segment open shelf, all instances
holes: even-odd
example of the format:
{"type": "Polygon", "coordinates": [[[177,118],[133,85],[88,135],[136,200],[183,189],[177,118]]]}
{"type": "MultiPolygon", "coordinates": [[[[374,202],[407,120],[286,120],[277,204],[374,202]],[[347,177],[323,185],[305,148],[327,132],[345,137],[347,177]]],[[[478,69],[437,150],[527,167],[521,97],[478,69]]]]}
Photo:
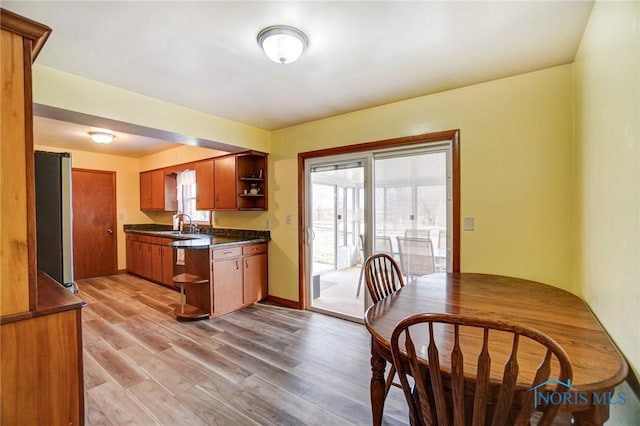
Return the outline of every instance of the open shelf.
{"type": "Polygon", "coordinates": [[[268,209],[267,202],[268,198],[267,161],[267,154],[255,151],[249,151],[237,155],[237,184],[239,193],[237,199],[238,210],[251,211],[264,211],[268,209]],[[259,192],[255,195],[248,192],[253,188],[257,188],[259,192]],[[245,195],[244,190],[248,191],[245,195]]]}

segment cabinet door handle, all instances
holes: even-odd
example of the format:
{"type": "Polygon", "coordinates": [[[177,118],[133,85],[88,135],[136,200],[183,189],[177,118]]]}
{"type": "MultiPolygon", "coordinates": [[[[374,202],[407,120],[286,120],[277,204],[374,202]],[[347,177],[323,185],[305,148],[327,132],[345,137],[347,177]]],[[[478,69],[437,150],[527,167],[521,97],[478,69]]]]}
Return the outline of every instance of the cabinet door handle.
{"type": "Polygon", "coordinates": [[[249,267],[248,262],[247,258],[246,260],[245,258],[245,267],[248,268],[249,267]]]}
{"type": "Polygon", "coordinates": [[[239,270],[239,263],[236,259],[235,265],[236,263],[236,270],[239,270]]]}

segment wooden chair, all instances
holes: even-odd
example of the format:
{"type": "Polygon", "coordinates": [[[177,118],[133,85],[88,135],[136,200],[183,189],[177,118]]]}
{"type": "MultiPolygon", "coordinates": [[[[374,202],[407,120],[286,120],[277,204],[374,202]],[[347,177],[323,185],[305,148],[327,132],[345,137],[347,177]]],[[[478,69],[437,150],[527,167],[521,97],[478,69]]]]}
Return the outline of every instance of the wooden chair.
{"type": "Polygon", "coordinates": [[[399,289],[405,285],[404,280],[399,267],[393,258],[391,254],[385,253],[376,253],[367,259],[363,268],[366,282],[369,292],[374,303],[376,303],[399,289]]]}
{"type": "MultiPolygon", "coordinates": [[[[553,389],[548,384],[539,389],[564,392],[572,377],[572,365],[565,351],[550,337],[532,328],[477,318],[443,314],[419,314],[406,318],[398,323],[391,336],[391,348],[393,360],[409,407],[411,425],[529,425],[534,412],[535,387],[545,384],[550,376],[553,358],[557,360],[553,389]],[[537,371],[519,372],[518,357],[518,347],[524,348],[521,357],[526,357],[528,365],[537,365],[537,371]],[[478,359],[469,361],[463,358],[462,347],[469,353],[471,342],[478,359]],[[504,370],[491,366],[491,360],[505,359],[504,370]],[[465,372],[463,368],[475,363],[476,371],[465,372]],[[407,375],[412,375],[414,386],[410,385],[407,375]],[[416,353],[416,347],[421,351],[420,358],[416,353]]],[[[542,413],[537,426],[550,425],[558,411],[559,405],[549,404],[537,408],[542,413]]]]}
{"type": "MultiPolygon", "coordinates": [[[[375,242],[374,253],[385,253],[393,256],[393,250],[391,237],[387,236],[375,236],[375,242]]],[[[365,270],[364,265],[360,273],[358,285],[357,287],[356,298],[358,298],[360,293],[364,270],[365,270]]],[[[360,233],[360,242],[362,253],[364,253],[364,236],[360,233]]]]}
{"type": "MultiPolygon", "coordinates": [[[[401,273],[399,267],[391,255],[386,253],[378,253],[371,256],[367,259],[363,268],[368,289],[374,304],[390,295],[404,286],[405,284],[401,273]]],[[[392,382],[397,370],[392,363],[390,367],[385,384],[385,397],[392,385],[401,388],[400,384],[392,382]]]]}
{"type": "Polygon", "coordinates": [[[408,278],[431,274],[436,272],[432,241],[428,238],[397,237],[398,247],[401,269],[404,274],[408,278]]]}

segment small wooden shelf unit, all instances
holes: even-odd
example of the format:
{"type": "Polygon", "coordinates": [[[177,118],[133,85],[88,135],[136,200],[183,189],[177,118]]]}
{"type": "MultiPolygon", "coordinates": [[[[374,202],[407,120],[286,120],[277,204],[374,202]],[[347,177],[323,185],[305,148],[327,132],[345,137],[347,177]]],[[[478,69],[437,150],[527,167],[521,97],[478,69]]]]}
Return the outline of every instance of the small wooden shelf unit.
{"type": "Polygon", "coordinates": [[[180,306],[174,309],[174,313],[179,320],[190,320],[205,319],[209,318],[209,312],[194,306],[185,303],[185,286],[187,287],[187,291],[195,286],[206,285],[208,286],[210,280],[188,273],[182,273],[173,277],[174,284],[180,287],[181,298],[180,302],[180,306]]]}

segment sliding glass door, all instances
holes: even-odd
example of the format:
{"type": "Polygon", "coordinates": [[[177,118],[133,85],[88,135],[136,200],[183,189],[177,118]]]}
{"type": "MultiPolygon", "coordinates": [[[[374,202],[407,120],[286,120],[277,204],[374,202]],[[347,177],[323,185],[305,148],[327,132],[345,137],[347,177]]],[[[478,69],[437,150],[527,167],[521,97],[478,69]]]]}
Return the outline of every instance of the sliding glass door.
{"type": "Polygon", "coordinates": [[[336,160],[323,160],[308,165],[308,194],[309,205],[307,210],[310,214],[308,232],[309,243],[311,282],[309,306],[318,310],[332,312],[345,317],[362,317],[364,310],[363,291],[351,284],[358,280],[363,254],[358,231],[364,228],[362,215],[363,209],[361,196],[364,183],[364,160],[343,158],[336,160]]]}
{"type": "Polygon", "coordinates": [[[309,159],[305,161],[307,245],[307,305],[311,309],[354,320],[362,320],[365,309],[370,302],[361,269],[365,259],[372,253],[387,252],[397,260],[406,279],[429,273],[445,272],[450,269],[451,177],[451,147],[449,141],[437,145],[419,146],[397,150],[373,151],[359,154],[309,159]]]}
{"type": "Polygon", "coordinates": [[[374,201],[376,241],[385,241],[390,245],[393,256],[397,260],[406,279],[410,279],[415,276],[447,271],[449,262],[448,240],[450,217],[450,184],[449,149],[445,146],[428,149],[420,149],[409,151],[374,154],[374,201]]]}

